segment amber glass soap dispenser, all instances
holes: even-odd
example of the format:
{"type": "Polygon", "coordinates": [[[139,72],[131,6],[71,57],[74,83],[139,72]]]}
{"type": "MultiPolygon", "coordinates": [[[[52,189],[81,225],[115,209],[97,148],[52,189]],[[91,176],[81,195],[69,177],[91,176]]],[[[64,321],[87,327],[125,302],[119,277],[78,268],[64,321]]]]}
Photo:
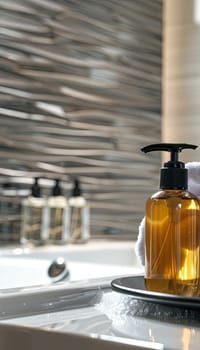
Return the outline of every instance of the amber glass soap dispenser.
{"type": "Polygon", "coordinates": [[[162,143],[147,146],[141,149],[145,153],[153,151],[165,151],[170,152],[172,158],[161,167],[160,182],[160,190],[148,199],[146,205],[145,259],[145,283],[147,290],[186,296],[198,296],[200,293],[200,206],[198,198],[187,190],[188,184],[188,172],[183,162],[178,161],[178,154],[184,149],[194,149],[198,146],[187,144],[162,143]]]}

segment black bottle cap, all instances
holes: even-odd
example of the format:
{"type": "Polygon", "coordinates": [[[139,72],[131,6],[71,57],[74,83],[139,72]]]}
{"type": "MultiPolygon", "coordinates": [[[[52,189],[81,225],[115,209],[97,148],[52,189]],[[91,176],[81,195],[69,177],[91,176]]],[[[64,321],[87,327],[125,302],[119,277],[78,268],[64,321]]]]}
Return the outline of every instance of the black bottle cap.
{"type": "Polygon", "coordinates": [[[81,189],[79,180],[76,178],[74,181],[74,186],[72,192],[72,196],[74,197],[78,197],[82,195],[82,191],[81,189]]]}
{"type": "Polygon", "coordinates": [[[33,197],[41,198],[39,197],[41,197],[41,193],[39,184],[38,182],[39,178],[35,178],[34,181],[34,183],[31,188],[31,193],[33,197]]]}
{"type": "Polygon", "coordinates": [[[52,189],[52,196],[62,196],[62,191],[60,185],[60,181],[61,180],[57,179],[56,178],[55,183],[52,189]]]}
{"type": "Polygon", "coordinates": [[[145,154],[152,151],[166,151],[171,153],[170,161],[164,163],[164,167],[161,168],[160,179],[160,188],[165,190],[166,189],[181,190],[179,189],[186,190],[188,187],[188,171],[185,167],[184,163],[179,161],[178,154],[184,149],[195,149],[199,146],[189,144],[179,143],[181,144],[169,143],[162,143],[156,144],[146,146],[141,149],[145,154]]]}

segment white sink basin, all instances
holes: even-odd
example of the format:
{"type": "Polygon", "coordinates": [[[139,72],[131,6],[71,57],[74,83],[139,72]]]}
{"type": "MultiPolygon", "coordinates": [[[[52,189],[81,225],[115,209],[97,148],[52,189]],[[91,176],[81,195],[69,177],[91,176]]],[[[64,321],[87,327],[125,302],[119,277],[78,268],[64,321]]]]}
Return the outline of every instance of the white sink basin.
{"type": "Polygon", "coordinates": [[[104,294],[115,293],[110,291],[110,278],[93,280],[89,284],[85,282],[77,282],[71,283],[67,286],[65,283],[44,287],[21,290],[20,294],[16,289],[9,293],[0,293],[0,349],[7,350],[20,349],[25,350],[41,350],[45,349],[52,350],[56,349],[61,350],[68,348],[76,350],[137,350],[145,350],[152,349],[159,350],[163,349],[162,344],[141,339],[134,339],[131,337],[112,335],[112,320],[103,312],[99,308],[104,298],[104,294]]]}
{"type": "Polygon", "coordinates": [[[83,245],[51,246],[32,248],[33,249],[17,247],[13,249],[1,249],[0,254],[0,290],[11,288],[15,288],[40,285],[47,285],[54,282],[47,274],[48,268],[52,261],[58,257],[63,257],[65,260],[70,273],[68,281],[86,280],[101,277],[114,276],[141,273],[142,269],[138,261],[134,251],[134,242],[129,242],[92,241],[87,244],[83,245]]]}
{"type": "Polygon", "coordinates": [[[18,249],[13,250],[13,254],[17,255],[21,255],[39,258],[39,259],[54,258],[59,255],[65,257],[66,261],[86,262],[90,263],[111,265],[126,266],[134,266],[141,267],[135,254],[134,248],[135,242],[131,241],[123,241],[119,242],[113,241],[94,241],[87,242],[87,244],[67,245],[60,246],[50,245],[42,247],[18,249]]]}
{"type": "MultiPolygon", "coordinates": [[[[63,350],[69,347],[75,350],[129,350],[149,349],[188,350],[199,350],[200,336],[199,323],[195,321],[194,311],[190,313],[182,311],[165,306],[141,304],[141,300],[136,300],[131,296],[112,291],[110,287],[110,277],[86,282],[73,282],[68,285],[64,283],[50,286],[23,290],[18,294],[15,290],[11,293],[0,294],[0,349],[7,350],[14,350],[17,342],[17,349],[30,350],[41,350],[45,349],[52,350],[63,350]]],[[[195,315],[199,320],[198,310],[195,315]]]]}

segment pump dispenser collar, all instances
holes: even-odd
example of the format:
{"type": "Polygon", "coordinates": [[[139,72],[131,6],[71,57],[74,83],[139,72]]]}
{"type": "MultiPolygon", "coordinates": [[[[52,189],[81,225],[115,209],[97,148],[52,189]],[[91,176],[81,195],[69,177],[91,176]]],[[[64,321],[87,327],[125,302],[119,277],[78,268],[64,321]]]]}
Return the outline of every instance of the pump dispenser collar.
{"type": "Polygon", "coordinates": [[[188,172],[186,168],[185,169],[185,164],[178,159],[178,154],[184,149],[196,149],[198,146],[190,144],[180,143],[161,143],[159,144],[153,144],[146,146],[141,149],[142,152],[146,153],[154,151],[165,151],[170,152],[170,160],[164,164],[164,168],[161,168],[160,185],[160,189],[167,189],[180,190],[178,189],[186,190],[188,187],[188,172]]]}

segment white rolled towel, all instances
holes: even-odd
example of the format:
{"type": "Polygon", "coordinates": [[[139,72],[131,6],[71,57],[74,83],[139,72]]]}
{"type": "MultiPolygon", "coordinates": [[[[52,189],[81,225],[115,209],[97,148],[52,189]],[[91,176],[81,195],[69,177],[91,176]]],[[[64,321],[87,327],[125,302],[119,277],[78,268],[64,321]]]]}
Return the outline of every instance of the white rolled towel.
{"type": "MultiPolygon", "coordinates": [[[[188,190],[195,195],[200,198],[200,162],[187,162],[185,166],[188,170],[188,190]]],[[[135,246],[135,253],[139,260],[142,265],[145,265],[145,217],[144,217],[141,222],[139,226],[139,230],[137,240],[135,246]]]]}

